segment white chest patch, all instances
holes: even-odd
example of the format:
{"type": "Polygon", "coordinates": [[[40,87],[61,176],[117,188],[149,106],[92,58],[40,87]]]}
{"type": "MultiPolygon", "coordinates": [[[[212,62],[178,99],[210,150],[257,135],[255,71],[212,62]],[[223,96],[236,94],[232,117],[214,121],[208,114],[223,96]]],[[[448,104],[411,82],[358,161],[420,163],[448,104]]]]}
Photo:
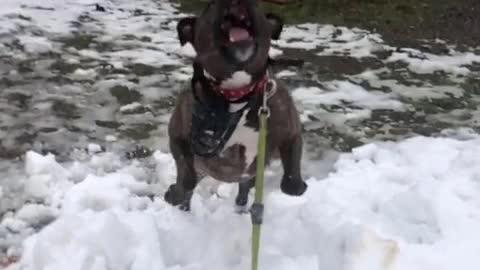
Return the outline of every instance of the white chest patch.
{"type": "Polygon", "coordinates": [[[234,57],[238,60],[242,62],[247,61],[254,53],[254,46],[248,46],[247,48],[243,49],[238,49],[234,51],[234,57]]]}
{"type": "Polygon", "coordinates": [[[232,135],[225,145],[225,148],[237,144],[243,145],[245,148],[246,161],[249,166],[253,161],[257,154],[258,132],[252,128],[245,126],[246,122],[246,117],[249,111],[245,111],[237,126],[232,135]]]}
{"type": "Polygon", "coordinates": [[[234,113],[232,112],[236,112],[244,108],[247,103],[248,102],[243,102],[245,103],[233,103],[229,105],[229,112],[234,113]]]}
{"type": "Polygon", "coordinates": [[[221,87],[224,88],[236,88],[243,87],[250,84],[252,80],[252,79],[251,75],[244,71],[235,71],[230,78],[225,80],[221,82],[221,87]]]}

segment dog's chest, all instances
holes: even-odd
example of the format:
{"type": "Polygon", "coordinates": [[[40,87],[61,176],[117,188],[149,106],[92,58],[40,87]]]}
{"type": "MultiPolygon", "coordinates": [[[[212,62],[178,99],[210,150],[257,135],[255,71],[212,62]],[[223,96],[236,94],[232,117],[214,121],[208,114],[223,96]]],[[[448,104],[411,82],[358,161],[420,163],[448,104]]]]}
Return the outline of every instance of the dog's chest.
{"type": "MultiPolygon", "coordinates": [[[[247,166],[251,164],[254,160],[257,154],[258,132],[253,127],[247,126],[248,121],[247,119],[248,109],[243,114],[234,131],[229,139],[226,144],[224,149],[227,149],[232,146],[237,145],[243,146],[245,151],[244,152],[245,157],[247,166]]],[[[231,108],[232,111],[236,108],[231,108]]]]}

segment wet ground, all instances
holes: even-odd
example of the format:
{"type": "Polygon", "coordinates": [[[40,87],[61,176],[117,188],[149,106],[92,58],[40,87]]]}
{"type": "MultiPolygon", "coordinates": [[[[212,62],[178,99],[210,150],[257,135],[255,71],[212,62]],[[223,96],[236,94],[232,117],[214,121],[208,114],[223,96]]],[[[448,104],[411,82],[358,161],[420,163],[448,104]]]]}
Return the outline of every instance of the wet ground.
{"type": "MultiPolygon", "coordinates": [[[[102,40],[102,33],[87,31],[96,21],[88,13],[84,13],[71,23],[78,29],[72,35],[51,37],[58,48],[31,53],[18,36],[1,36],[2,41],[8,53],[0,55],[0,72],[3,76],[0,82],[0,109],[2,113],[0,124],[0,158],[17,159],[29,148],[42,152],[52,152],[67,158],[75,147],[85,148],[88,142],[97,142],[103,145],[120,145],[124,148],[131,148],[138,144],[151,148],[163,146],[157,139],[165,136],[166,113],[171,110],[174,100],[173,92],[180,88],[184,79],[173,75],[182,73],[180,62],[165,65],[132,63],[116,67],[107,59],[123,51],[128,53],[136,47],[148,50],[150,45],[157,46],[151,37],[127,33],[112,40],[102,40]],[[123,141],[112,144],[113,139],[123,141]],[[106,56],[100,59],[94,55],[106,56]]],[[[445,129],[467,124],[477,129],[477,124],[471,111],[477,108],[480,80],[472,75],[454,78],[443,72],[420,74],[410,71],[402,61],[384,63],[386,59],[398,48],[377,51],[375,57],[355,58],[343,55],[316,55],[321,49],[307,51],[300,48],[284,49],[284,57],[306,61],[302,67],[287,67],[300,75],[285,79],[292,89],[302,85],[321,86],[323,81],[352,79],[367,90],[389,92],[394,91],[387,85],[375,86],[364,80],[354,76],[369,70],[383,70],[380,74],[381,80],[395,82],[396,86],[415,87],[424,86],[464,90],[462,96],[426,97],[420,99],[402,98],[401,100],[409,109],[401,112],[385,109],[374,109],[369,118],[353,122],[347,122],[342,128],[331,126],[308,129],[307,136],[315,146],[321,141],[337,150],[346,151],[373,138],[394,139],[414,134],[431,135],[445,129]]],[[[377,24],[383,24],[378,29],[391,30],[398,26],[396,17],[380,11],[386,9],[397,12],[416,11],[417,5],[448,9],[441,4],[433,5],[425,2],[396,4],[383,1],[374,1],[368,4],[333,2],[302,1],[301,4],[274,9],[285,17],[287,22],[313,21],[352,24],[369,28],[377,24]],[[373,21],[362,22],[361,18],[372,18],[363,14],[372,7],[372,12],[384,14],[373,21]],[[383,17],[391,17],[392,23],[381,23],[383,17]],[[336,13],[340,8],[343,13],[336,13]]],[[[439,55],[449,55],[447,44],[419,40],[414,47],[420,46],[423,51],[439,55]]],[[[341,113],[350,108],[348,103],[322,107],[328,113],[341,113]]],[[[152,15],[140,8],[131,12],[132,18],[147,18],[152,15]]],[[[43,32],[26,28],[24,32],[41,37],[43,32]]],[[[468,46],[461,38],[476,37],[459,33],[457,42],[468,46]]],[[[404,39],[411,43],[416,34],[407,34],[404,39]]],[[[384,36],[398,35],[404,30],[394,30],[384,36]]],[[[473,71],[479,71],[479,63],[468,66],[473,71]]],[[[193,6],[184,4],[184,10],[191,11],[193,6]]],[[[29,17],[18,17],[19,20],[30,21],[29,17]]],[[[169,20],[161,22],[168,28],[169,20]]]]}
{"type": "MultiPolygon", "coordinates": [[[[451,44],[456,44],[460,47],[467,46],[477,46],[480,42],[480,19],[478,15],[480,11],[480,2],[476,0],[363,0],[328,0],[324,1],[308,0],[293,0],[289,5],[261,4],[265,9],[282,15],[288,23],[304,23],[308,22],[332,24],[350,27],[357,27],[380,33],[389,43],[394,43],[399,46],[420,47],[425,44],[425,40],[433,40],[437,38],[447,41],[451,44]]],[[[179,0],[182,4],[182,10],[193,12],[199,11],[206,1],[197,1],[179,0]]]]}

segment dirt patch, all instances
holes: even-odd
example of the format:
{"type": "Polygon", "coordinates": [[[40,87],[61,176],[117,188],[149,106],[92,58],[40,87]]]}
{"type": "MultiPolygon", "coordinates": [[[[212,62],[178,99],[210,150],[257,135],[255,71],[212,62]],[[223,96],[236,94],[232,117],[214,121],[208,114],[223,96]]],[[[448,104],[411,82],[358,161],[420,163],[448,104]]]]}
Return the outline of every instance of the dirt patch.
{"type": "Polygon", "coordinates": [[[140,100],[142,96],[137,90],[129,89],[128,87],[120,85],[116,85],[110,89],[110,93],[114,96],[121,105],[124,105],[132,103],[140,100]]]}
{"type": "Polygon", "coordinates": [[[59,100],[55,100],[52,105],[52,110],[55,115],[60,118],[67,119],[77,119],[81,117],[81,116],[77,107],[75,104],[66,102],[67,101],[59,100]]]}
{"type": "MultiPolygon", "coordinates": [[[[311,22],[325,23],[350,27],[358,27],[381,33],[389,43],[405,47],[412,47],[426,50],[430,48],[423,45],[437,38],[462,46],[477,47],[480,41],[480,0],[459,0],[455,1],[445,0],[334,0],[321,1],[314,0],[301,0],[294,4],[281,6],[269,4],[261,4],[267,11],[273,11],[282,16],[288,24],[311,22]]],[[[183,10],[190,12],[197,12],[205,6],[205,2],[200,1],[178,0],[182,5],[183,10]]]]}

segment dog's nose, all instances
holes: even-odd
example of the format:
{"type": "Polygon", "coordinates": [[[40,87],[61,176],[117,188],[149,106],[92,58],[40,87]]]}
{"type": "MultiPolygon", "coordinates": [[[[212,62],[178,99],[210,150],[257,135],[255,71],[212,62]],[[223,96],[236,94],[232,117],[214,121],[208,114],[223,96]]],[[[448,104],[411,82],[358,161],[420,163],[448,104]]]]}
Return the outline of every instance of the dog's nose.
{"type": "Polygon", "coordinates": [[[244,2],[242,1],[244,0],[232,0],[232,1],[227,12],[232,15],[236,17],[241,20],[243,20],[246,18],[247,10],[244,2]]]}

